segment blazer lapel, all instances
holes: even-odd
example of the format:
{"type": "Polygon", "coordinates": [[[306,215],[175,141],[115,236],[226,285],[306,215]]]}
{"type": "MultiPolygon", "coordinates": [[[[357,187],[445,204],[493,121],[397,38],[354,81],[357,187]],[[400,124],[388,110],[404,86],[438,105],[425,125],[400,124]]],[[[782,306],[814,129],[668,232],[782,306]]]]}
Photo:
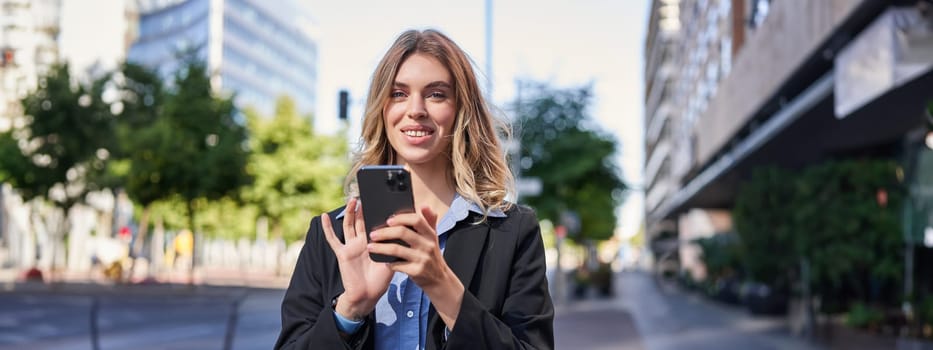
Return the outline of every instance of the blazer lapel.
{"type": "MultiPolygon", "coordinates": [[[[490,228],[487,222],[479,224],[469,224],[476,219],[472,215],[467,219],[460,222],[457,228],[450,231],[446,243],[444,254],[445,259],[448,265],[458,277],[464,286],[465,290],[469,290],[472,279],[480,258],[483,254],[490,228]]],[[[426,343],[426,349],[435,349],[435,344],[440,344],[444,337],[444,326],[433,306],[429,309],[428,332],[426,343]]]]}
{"type": "Polygon", "coordinates": [[[463,283],[465,289],[469,289],[472,278],[487,239],[490,228],[487,223],[475,224],[469,224],[469,219],[460,224],[466,226],[459,230],[452,230],[447,240],[444,255],[448,265],[463,283]]]}

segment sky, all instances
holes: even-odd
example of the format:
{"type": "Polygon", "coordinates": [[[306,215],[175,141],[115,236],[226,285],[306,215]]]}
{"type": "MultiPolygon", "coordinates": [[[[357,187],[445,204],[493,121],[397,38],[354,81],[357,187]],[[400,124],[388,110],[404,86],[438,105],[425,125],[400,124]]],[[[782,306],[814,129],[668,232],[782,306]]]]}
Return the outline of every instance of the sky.
{"type": "MultiPolygon", "coordinates": [[[[540,1],[524,0],[492,1],[493,28],[492,63],[493,103],[503,110],[514,99],[517,79],[547,82],[556,87],[576,87],[592,83],[595,95],[591,115],[619,141],[620,151],[616,159],[626,182],[637,188],[642,188],[643,140],[643,51],[649,0],[552,0],[540,1]]],[[[318,130],[332,133],[338,131],[337,94],[342,88],[349,91],[351,100],[349,137],[355,141],[359,134],[358,124],[370,77],[378,61],[397,36],[406,29],[436,28],[445,33],[470,55],[484,76],[488,76],[485,47],[485,0],[440,0],[429,2],[389,2],[369,0],[311,0],[307,3],[314,19],[319,59],[318,102],[315,123],[318,130]]],[[[643,213],[643,193],[631,190],[619,212],[619,233],[627,236],[635,233],[641,224],[643,213]]]]}

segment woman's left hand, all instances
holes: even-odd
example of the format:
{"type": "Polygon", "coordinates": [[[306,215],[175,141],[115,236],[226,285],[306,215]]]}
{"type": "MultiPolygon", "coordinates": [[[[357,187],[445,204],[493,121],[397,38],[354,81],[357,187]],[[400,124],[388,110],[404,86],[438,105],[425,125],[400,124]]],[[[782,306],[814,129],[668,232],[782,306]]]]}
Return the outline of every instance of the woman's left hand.
{"type": "Polygon", "coordinates": [[[447,264],[440,249],[438,238],[434,227],[438,216],[426,207],[421,209],[421,213],[398,214],[387,221],[387,227],[374,231],[370,234],[372,241],[368,246],[369,252],[399,257],[404,260],[388,264],[392,270],[407,274],[429,297],[436,310],[451,331],[459,311],[464,289],[463,285],[447,264]],[[399,244],[377,242],[398,239],[408,243],[408,247],[399,244]]]}

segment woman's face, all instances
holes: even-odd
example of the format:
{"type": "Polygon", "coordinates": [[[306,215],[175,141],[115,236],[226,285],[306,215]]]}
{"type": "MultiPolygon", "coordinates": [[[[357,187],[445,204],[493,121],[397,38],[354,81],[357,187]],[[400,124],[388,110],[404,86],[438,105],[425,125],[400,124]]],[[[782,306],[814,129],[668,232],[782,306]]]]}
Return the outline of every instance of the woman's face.
{"type": "Polygon", "coordinates": [[[385,125],[388,141],[397,154],[399,164],[422,165],[434,162],[446,162],[448,158],[444,154],[450,142],[457,109],[451,76],[445,66],[431,56],[415,53],[405,59],[399,69],[393,83],[390,97],[383,111],[385,125]]]}

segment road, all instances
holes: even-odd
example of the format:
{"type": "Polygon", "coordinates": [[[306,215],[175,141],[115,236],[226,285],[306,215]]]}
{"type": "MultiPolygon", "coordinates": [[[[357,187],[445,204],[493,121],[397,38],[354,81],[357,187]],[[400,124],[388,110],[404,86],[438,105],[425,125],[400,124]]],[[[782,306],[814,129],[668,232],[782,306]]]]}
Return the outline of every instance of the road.
{"type": "Polygon", "coordinates": [[[0,349],[92,349],[91,318],[94,300],[98,300],[99,349],[222,349],[231,314],[239,301],[233,349],[268,349],[273,344],[280,326],[278,307],[284,292],[280,290],[256,290],[229,289],[208,292],[188,293],[141,293],[122,295],[111,293],[85,293],[71,294],[67,292],[43,293],[16,293],[0,294],[0,349]]]}
{"type": "MultiPolygon", "coordinates": [[[[222,349],[227,328],[235,304],[239,309],[232,349],[270,349],[280,328],[279,308],[284,291],[279,289],[203,288],[196,290],[137,287],[103,291],[68,287],[55,291],[31,292],[0,292],[0,350],[13,349],[91,349],[91,313],[95,299],[99,301],[98,323],[100,349],[222,349]]],[[[649,274],[638,272],[627,272],[616,276],[616,296],[611,298],[592,298],[580,301],[556,303],[555,338],[557,349],[630,350],[717,349],[811,350],[819,348],[790,336],[781,318],[754,318],[740,309],[717,304],[696,296],[675,290],[661,291],[649,274]]]]}

